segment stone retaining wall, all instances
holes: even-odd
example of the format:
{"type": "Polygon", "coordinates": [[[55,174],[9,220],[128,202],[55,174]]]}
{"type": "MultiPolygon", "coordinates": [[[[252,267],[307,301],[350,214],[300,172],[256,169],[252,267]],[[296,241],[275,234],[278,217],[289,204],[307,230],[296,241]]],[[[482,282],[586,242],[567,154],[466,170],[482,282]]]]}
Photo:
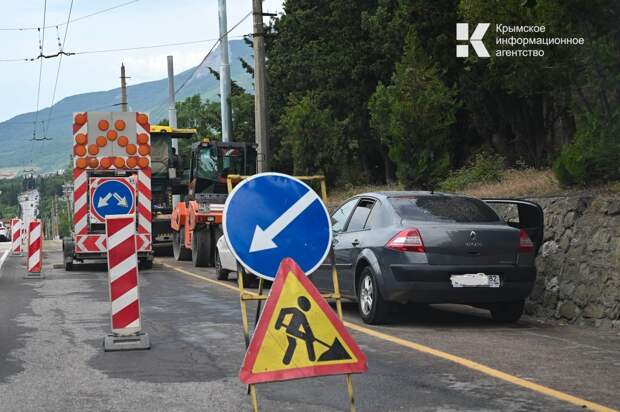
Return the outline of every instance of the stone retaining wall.
{"type": "Polygon", "coordinates": [[[563,196],[532,199],[541,205],[545,212],[545,231],[544,242],[537,259],[538,277],[534,290],[526,305],[526,313],[538,317],[571,323],[620,328],[620,196],[600,195],[581,195],[563,196]]]}

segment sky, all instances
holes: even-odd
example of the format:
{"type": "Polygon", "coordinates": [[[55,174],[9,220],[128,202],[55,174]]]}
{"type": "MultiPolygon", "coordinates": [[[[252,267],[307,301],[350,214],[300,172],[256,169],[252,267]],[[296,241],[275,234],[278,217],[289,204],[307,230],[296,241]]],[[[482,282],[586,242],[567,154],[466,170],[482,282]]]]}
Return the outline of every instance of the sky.
{"type": "MultiPolygon", "coordinates": [[[[74,19],[125,3],[131,3],[116,9],[70,23],[64,48],[65,52],[94,51],[206,40],[219,38],[218,13],[218,0],[133,0],[74,0],[71,18],[74,19]]],[[[129,85],[167,77],[166,56],[173,55],[176,73],[197,65],[214,43],[214,40],[203,43],[137,50],[95,53],[63,57],[55,99],[55,103],[67,96],[86,92],[112,89],[120,86],[120,64],[125,63],[129,85]]],[[[2,59],[29,58],[38,56],[39,33],[35,30],[2,30],[8,28],[41,27],[43,23],[43,11],[45,0],[2,0],[3,18],[0,24],[0,89],[2,93],[0,100],[0,122],[22,113],[36,111],[40,62],[7,62],[2,59]]],[[[47,0],[46,26],[55,26],[45,30],[44,55],[53,54],[59,52],[58,39],[63,40],[71,0],[47,0]]],[[[59,58],[44,59],[38,108],[50,107],[52,100],[59,58]]],[[[229,30],[251,10],[252,0],[227,0],[228,26],[229,30]]],[[[230,34],[231,38],[252,32],[252,17],[250,16],[230,34]]],[[[264,12],[283,13],[283,0],[264,0],[264,12]]]]}

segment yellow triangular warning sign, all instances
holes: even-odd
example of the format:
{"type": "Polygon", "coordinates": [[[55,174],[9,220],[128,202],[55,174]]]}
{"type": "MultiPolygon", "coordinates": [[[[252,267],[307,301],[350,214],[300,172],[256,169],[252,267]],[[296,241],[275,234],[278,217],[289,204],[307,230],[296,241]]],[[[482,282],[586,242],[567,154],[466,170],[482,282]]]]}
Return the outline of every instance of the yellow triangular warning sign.
{"type": "Polygon", "coordinates": [[[361,351],[340,320],[316,288],[292,259],[283,259],[268,298],[245,356],[240,373],[241,382],[248,384],[286,380],[316,376],[365,372],[367,368],[365,355],[361,351]]]}

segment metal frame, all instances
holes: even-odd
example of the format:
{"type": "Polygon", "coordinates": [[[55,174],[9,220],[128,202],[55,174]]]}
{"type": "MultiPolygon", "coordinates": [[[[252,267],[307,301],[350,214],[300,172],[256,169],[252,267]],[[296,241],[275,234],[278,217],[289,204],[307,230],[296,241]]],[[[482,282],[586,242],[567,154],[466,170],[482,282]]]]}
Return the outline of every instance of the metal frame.
{"type": "MultiPolygon", "coordinates": [[[[264,284],[264,279],[259,277],[258,293],[246,291],[243,280],[245,270],[241,264],[237,263],[237,274],[244,338],[246,350],[250,342],[250,331],[249,326],[247,302],[252,301],[257,301],[258,303],[255,320],[255,325],[257,325],[261,310],[261,303],[269,297],[263,294],[264,284]]],[[[338,318],[343,322],[343,318],[339,280],[335,262],[335,256],[333,247],[330,247],[329,256],[332,273],[333,293],[321,294],[322,297],[335,302],[337,311],[338,318]]],[[[293,176],[303,182],[314,182],[318,181],[320,184],[321,197],[324,203],[327,204],[327,194],[325,176],[293,176]]],[[[352,378],[352,374],[346,374],[346,380],[351,412],[356,411],[352,378]]],[[[253,409],[254,412],[259,412],[259,405],[257,395],[256,384],[250,384],[248,387],[248,394],[250,395],[253,409]]],[[[235,184],[249,177],[250,176],[230,175],[227,178],[227,184],[228,192],[231,193],[235,184]]]]}

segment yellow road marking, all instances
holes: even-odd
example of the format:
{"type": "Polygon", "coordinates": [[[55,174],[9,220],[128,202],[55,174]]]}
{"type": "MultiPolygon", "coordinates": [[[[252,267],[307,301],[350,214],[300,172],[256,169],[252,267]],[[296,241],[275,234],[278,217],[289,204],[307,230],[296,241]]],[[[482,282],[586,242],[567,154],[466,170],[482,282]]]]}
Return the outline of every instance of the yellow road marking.
{"type": "Polygon", "coordinates": [[[213,284],[227,288],[233,290],[238,293],[239,291],[238,287],[233,286],[229,284],[202,276],[174,266],[161,262],[163,266],[172,269],[189,276],[203,280],[213,284]]]}
{"type": "Polygon", "coordinates": [[[345,326],[356,331],[405,347],[440,358],[480,372],[505,381],[555,398],[588,409],[599,412],[618,412],[617,410],[580,398],[515,376],[470,360],[420,344],[390,335],[353,323],[344,321],[345,326]]]}
{"type": "MultiPolygon", "coordinates": [[[[407,340],[368,328],[352,322],[344,321],[345,326],[358,332],[404,347],[449,361],[465,367],[513,384],[566,402],[577,406],[598,412],[620,412],[620,411],[547,387],[518,377],[487,366],[474,361],[407,340]]],[[[166,267],[192,277],[200,279],[216,285],[225,287],[238,293],[238,288],[229,284],[202,276],[166,263],[161,263],[166,267]]]]}

